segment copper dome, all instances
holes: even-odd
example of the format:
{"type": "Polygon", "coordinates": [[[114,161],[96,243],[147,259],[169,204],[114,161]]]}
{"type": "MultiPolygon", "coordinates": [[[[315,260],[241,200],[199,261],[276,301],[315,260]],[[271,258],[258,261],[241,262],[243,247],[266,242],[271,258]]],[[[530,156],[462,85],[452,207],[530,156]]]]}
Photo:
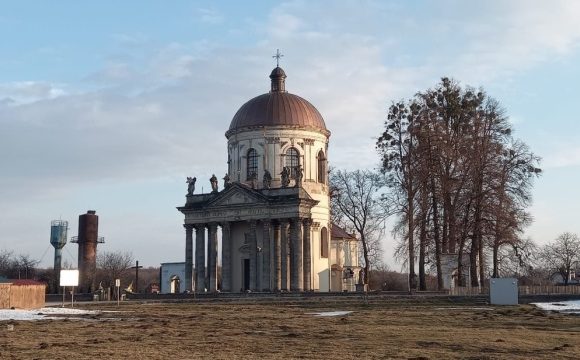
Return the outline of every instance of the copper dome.
{"type": "Polygon", "coordinates": [[[286,75],[281,68],[277,67],[272,71],[270,76],[272,83],[271,90],[269,93],[258,96],[248,101],[237,111],[232,120],[229,129],[225,135],[228,137],[239,130],[250,128],[259,128],[271,126],[283,126],[304,128],[321,131],[328,134],[323,118],[316,108],[308,101],[298,96],[285,91],[285,81],[286,75]]]}

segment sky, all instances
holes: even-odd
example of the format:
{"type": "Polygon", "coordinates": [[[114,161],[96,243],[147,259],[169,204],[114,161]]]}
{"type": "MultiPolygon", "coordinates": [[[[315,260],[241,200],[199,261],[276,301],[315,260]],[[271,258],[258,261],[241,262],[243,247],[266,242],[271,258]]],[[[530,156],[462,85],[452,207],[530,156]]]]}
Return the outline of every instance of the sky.
{"type": "MultiPolygon", "coordinates": [[[[269,90],[269,73],[276,65],[272,56],[278,48],[284,55],[280,63],[287,75],[286,89],[307,99],[318,108],[331,132],[329,159],[331,167],[351,170],[377,168],[379,159],[373,145],[380,134],[390,104],[434,86],[442,76],[452,77],[465,86],[482,87],[505,107],[517,137],[525,142],[542,160],[543,175],[534,183],[534,202],[530,209],[535,220],[525,234],[542,245],[566,231],[580,234],[580,121],[578,113],[580,98],[580,1],[573,0],[413,1],[170,1],[142,1],[56,2],[21,0],[3,3],[0,12],[0,242],[0,248],[41,260],[40,266],[52,266],[53,250],[49,243],[51,219],[69,220],[69,237],[77,234],[78,216],[93,208],[100,217],[99,235],[106,238],[98,251],[130,251],[145,267],[184,259],[185,235],[182,216],[175,208],[185,203],[186,176],[197,176],[197,189],[209,192],[211,174],[222,175],[227,171],[226,129],[238,108],[248,100],[269,90]]],[[[77,245],[68,243],[63,252],[63,261],[76,265],[77,245]]],[[[385,261],[398,268],[391,255],[394,241],[389,234],[384,239],[385,261]]]]}

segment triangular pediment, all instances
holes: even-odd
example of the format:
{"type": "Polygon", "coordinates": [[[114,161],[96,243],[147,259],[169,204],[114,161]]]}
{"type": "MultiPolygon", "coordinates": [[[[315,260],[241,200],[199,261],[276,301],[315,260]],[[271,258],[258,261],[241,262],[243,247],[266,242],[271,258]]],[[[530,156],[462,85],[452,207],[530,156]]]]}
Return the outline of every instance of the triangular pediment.
{"type": "Polygon", "coordinates": [[[232,183],[230,186],[218,194],[208,205],[211,206],[223,206],[244,205],[263,204],[267,203],[267,198],[253,189],[244,186],[237,183],[232,183]]]}

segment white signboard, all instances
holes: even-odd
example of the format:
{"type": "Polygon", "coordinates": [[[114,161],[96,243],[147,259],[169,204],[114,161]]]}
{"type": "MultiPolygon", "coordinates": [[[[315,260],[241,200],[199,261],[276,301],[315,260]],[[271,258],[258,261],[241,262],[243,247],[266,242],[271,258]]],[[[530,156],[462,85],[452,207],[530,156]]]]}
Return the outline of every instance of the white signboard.
{"type": "Polygon", "coordinates": [[[116,287],[120,287],[120,279],[116,279],[116,287]]]}
{"type": "Polygon", "coordinates": [[[74,287],[78,286],[79,280],[79,270],[61,270],[60,273],[60,286],[74,286],[74,287]]]}

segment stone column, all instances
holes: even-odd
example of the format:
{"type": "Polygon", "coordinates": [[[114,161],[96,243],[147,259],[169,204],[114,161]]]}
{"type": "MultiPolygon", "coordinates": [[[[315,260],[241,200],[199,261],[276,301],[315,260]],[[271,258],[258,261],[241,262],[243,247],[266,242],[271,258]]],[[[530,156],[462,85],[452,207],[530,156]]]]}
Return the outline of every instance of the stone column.
{"type": "Polygon", "coordinates": [[[312,274],[311,246],[311,230],[312,219],[305,219],[303,222],[303,266],[304,278],[303,283],[304,287],[304,291],[308,291],[312,290],[311,282],[312,274]]]}
{"type": "Polygon", "coordinates": [[[263,220],[263,230],[262,253],[262,274],[261,289],[266,292],[271,291],[270,276],[271,278],[271,254],[270,250],[271,236],[270,228],[271,224],[270,220],[265,219],[267,220],[263,220]]]}
{"type": "Polygon", "coordinates": [[[291,255],[290,277],[291,279],[290,290],[299,292],[303,291],[303,243],[302,238],[301,223],[300,219],[295,218],[290,220],[290,235],[291,255]]]}
{"type": "Polygon", "coordinates": [[[218,250],[217,233],[217,223],[210,223],[208,226],[208,279],[209,285],[208,292],[217,292],[217,254],[218,250]]]}
{"type": "Polygon", "coordinates": [[[257,260],[258,254],[257,250],[256,221],[252,220],[250,223],[250,235],[249,233],[250,241],[250,291],[257,291],[258,287],[257,286],[257,260]]]}
{"type": "Polygon", "coordinates": [[[281,227],[279,222],[274,222],[273,227],[273,270],[274,268],[273,277],[273,283],[274,291],[280,291],[281,287],[281,231],[281,227]]]}
{"type": "Polygon", "coordinates": [[[288,227],[288,220],[280,220],[281,234],[281,289],[288,291],[289,289],[289,250],[288,227]]]}
{"type": "Polygon", "coordinates": [[[231,242],[230,223],[225,221],[222,225],[222,282],[221,291],[230,292],[231,290],[231,242]]]}
{"type": "Polygon", "coordinates": [[[196,244],[195,259],[196,281],[196,292],[205,292],[205,224],[199,224],[195,225],[196,235],[196,244]]]}
{"type": "Polygon", "coordinates": [[[185,257],[185,290],[189,292],[193,291],[192,290],[193,278],[192,271],[193,273],[193,225],[189,224],[184,224],[186,231],[185,257]]]}

